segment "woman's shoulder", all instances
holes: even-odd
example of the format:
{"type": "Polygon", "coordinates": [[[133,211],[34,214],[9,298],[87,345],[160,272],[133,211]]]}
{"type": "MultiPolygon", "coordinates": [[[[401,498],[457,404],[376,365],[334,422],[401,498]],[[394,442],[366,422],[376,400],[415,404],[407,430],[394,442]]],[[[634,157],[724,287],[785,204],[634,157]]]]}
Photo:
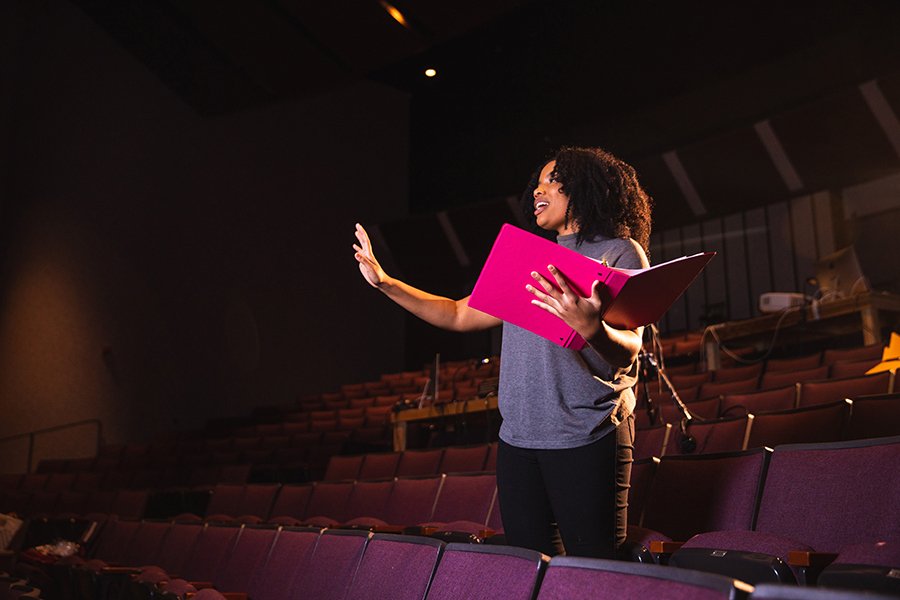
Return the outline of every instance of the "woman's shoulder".
{"type": "Polygon", "coordinates": [[[606,261],[610,266],[631,269],[644,268],[650,265],[643,249],[636,241],[630,238],[604,238],[593,241],[595,251],[597,255],[592,257],[606,261]]]}

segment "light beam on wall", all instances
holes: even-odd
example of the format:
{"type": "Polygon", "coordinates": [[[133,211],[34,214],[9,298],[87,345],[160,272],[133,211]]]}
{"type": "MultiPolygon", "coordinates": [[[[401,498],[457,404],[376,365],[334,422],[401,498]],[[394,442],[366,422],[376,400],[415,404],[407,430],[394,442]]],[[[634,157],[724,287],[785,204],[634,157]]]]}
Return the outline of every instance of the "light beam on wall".
{"type": "Polygon", "coordinates": [[[663,154],[662,157],[670,172],[692,211],[695,216],[701,216],[706,214],[707,210],[704,205],[701,198],[678,156],[677,152],[673,150],[663,154]]]}

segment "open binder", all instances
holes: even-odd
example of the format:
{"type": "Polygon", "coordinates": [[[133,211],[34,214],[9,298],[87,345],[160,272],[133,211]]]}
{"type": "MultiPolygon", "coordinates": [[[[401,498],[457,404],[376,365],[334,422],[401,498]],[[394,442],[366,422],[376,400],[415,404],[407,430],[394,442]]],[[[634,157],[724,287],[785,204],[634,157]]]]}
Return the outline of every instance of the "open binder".
{"type": "Polygon", "coordinates": [[[593,281],[601,281],[600,291],[603,304],[602,318],[615,328],[631,329],[658,321],[699,274],[715,253],[706,252],[680,258],[643,269],[627,269],[615,268],[506,223],[501,229],[469,299],[469,306],[530,331],[564,347],[578,350],[585,346],[585,340],[559,318],[531,304],[534,296],[526,290],[526,284],[536,284],[530,274],[535,270],[555,285],[555,280],[546,267],[551,263],[565,276],[573,290],[583,297],[589,297],[593,281]]]}

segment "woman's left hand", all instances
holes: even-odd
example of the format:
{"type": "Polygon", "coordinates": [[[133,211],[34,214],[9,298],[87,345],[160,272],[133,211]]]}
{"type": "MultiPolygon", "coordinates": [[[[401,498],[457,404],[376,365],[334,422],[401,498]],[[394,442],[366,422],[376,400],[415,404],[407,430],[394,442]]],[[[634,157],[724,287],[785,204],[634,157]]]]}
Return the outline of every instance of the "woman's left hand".
{"type": "Polygon", "coordinates": [[[602,303],[599,292],[599,281],[594,281],[591,288],[591,296],[583,297],[573,290],[565,277],[553,265],[549,265],[548,269],[558,285],[558,289],[547,279],[535,271],[530,273],[539,286],[527,285],[526,289],[535,296],[531,303],[560,318],[584,338],[590,340],[603,328],[600,318],[602,303]]]}

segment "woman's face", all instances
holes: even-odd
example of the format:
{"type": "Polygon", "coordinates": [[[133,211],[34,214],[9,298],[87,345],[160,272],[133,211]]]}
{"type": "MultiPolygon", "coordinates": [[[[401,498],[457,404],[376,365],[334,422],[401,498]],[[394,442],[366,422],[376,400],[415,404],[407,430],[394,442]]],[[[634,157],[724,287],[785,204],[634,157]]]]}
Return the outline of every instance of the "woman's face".
{"type": "Polygon", "coordinates": [[[561,189],[562,185],[552,178],[552,174],[556,165],[555,161],[549,161],[541,171],[537,187],[533,190],[534,204],[534,213],[538,227],[547,230],[554,230],[560,235],[576,233],[575,222],[566,223],[566,214],[570,198],[561,189]]]}

